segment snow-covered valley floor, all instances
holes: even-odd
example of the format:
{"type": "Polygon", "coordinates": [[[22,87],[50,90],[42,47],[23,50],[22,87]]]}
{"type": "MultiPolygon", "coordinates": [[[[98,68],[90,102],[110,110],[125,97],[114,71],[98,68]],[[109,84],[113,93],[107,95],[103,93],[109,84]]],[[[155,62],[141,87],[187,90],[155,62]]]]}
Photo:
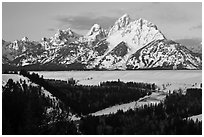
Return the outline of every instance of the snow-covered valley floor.
{"type": "Polygon", "coordinates": [[[46,79],[54,79],[63,80],[67,81],[69,78],[73,78],[78,81],[78,84],[87,85],[97,85],[101,83],[99,82],[112,81],[116,81],[119,79],[122,81],[126,82],[130,81],[139,82],[154,83],[158,86],[160,90],[165,91],[182,89],[185,90],[186,88],[195,87],[199,87],[202,82],[202,71],[200,70],[137,70],[135,71],[34,71],[40,75],[44,75],[42,76],[46,79]]]}

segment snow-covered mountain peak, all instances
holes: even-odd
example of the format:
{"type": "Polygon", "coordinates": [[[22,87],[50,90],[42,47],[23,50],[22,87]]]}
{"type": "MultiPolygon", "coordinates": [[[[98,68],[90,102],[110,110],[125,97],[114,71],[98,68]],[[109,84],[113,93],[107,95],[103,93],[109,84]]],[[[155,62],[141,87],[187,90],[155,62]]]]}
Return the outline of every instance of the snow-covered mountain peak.
{"type": "Polygon", "coordinates": [[[159,40],[166,39],[164,35],[162,33],[157,27],[156,25],[149,21],[145,19],[140,18],[134,21],[129,23],[129,24],[124,30],[123,35],[125,35],[127,33],[131,33],[138,37],[139,39],[144,41],[145,43],[146,44],[154,40],[159,40]]]}
{"type": "Polygon", "coordinates": [[[51,41],[50,42],[54,45],[64,45],[62,44],[73,42],[79,39],[80,35],[74,32],[69,28],[65,30],[62,30],[58,29],[56,35],[55,33],[54,37],[51,37],[51,41]]]}
{"type": "Polygon", "coordinates": [[[126,13],[119,18],[129,18],[129,15],[126,13]]]}
{"type": "Polygon", "coordinates": [[[156,29],[157,31],[157,26],[151,22],[145,19],[141,18],[140,18],[136,20],[135,19],[134,24],[136,24],[140,26],[141,29],[142,27],[143,26],[152,27],[156,29]]]}
{"type": "Polygon", "coordinates": [[[56,33],[54,35],[55,38],[59,38],[62,33],[62,30],[58,29],[56,33]]]}
{"type": "Polygon", "coordinates": [[[94,34],[95,33],[99,33],[103,31],[103,30],[99,24],[94,24],[86,35],[89,36],[94,34]]]}
{"type": "Polygon", "coordinates": [[[75,35],[74,34],[74,32],[70,29],[72,28],[69,28],[65,30],[62,30],[62,32],[67,34],[71,36],[75,35]]]}
{"type": "Polygon", "coordinates": [[[23,37],[21,40],[24,42],[28,42],[29,41],[28,37],[23,37]]]}
{"type": "Polygon", "coordinates": [[[48,38],[44,37],[40,40],[44,42],[45,41],[47,41],[47,39],[48,38]]]}
{"type": "Polygon", "coordinates": [[[94,24],[89,31],[85,36],[85,39],[88,40],[89,43],[95,44],[100,40],[106,37],[106,31],[98,24],[94,24]]]}
{"type": "MultiPolygon", "coordinates": [[[[122,41],[126,43],[126,47],[127,46],[129,51],[126,59],[128,58],[134,53],[141,48],[142,48],[149,43],[153,41],[161,40],[165,39],[164,35],[160,32],[154,24],[144,19],[140,18],[136,20],[128,23],[128,25],[124,26],[123,27],[123,28],[117,30],[117,29],[113,27],[112,30],[114,30],[114,33],[112,33],[106,39],[109,44],[109,50],[111,50],[113,49],[122,42],[122,41]]],[[[123,17],[125,17],[124,15],[123,17]]]]}
{"type": "Polygon", "coordinates": [[[116,22],[118,23],[122,23],[128,25],[130,21],[130,16],[127,14],[125,14],[119,18],[116,22]]]}
{"type": "Polygon", "coordinates": [[[56,35],[55,33],[55,38],[62,40],[64,37],[66,39],[70,37],[79,37],[79,35],[74,32],[69,28],[65,30],[58,29],[56,35]]]}
{"type": "Polygon", "coordinates": [[[122,28],[126,27],[130,22],[130,18],[128,14],[125,14],[122,16],[117,20],[116,21],[114,25],[110,30],[108,35],[110,36],[111,35],[122,28]]]}
{"type": "MultiPolygon", "coordinates": [[[[58,29],[56,34],[55,35],[54,34],[55,38],[59,38],[60,40],[60,37],[67,34],[67,31],[58,29]]],[[[69,35],[69,30],[68,33],[69,35]]]]}

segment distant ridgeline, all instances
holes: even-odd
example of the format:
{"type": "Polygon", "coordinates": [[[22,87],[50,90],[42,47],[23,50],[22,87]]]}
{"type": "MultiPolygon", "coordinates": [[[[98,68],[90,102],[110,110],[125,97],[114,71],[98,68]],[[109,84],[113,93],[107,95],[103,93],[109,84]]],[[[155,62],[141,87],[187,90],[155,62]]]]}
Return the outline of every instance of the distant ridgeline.
{"type": "Polygon", "coordinates": [[[117,113],[104,116],[91,116],[89,114],[97,111],[117,104],[121,104],[133,101],[137,101],[140,98],[155,92],[156,86],[155,84],[129,82],[125,83],[119,80],[117,81],[104,82],[97,86],[91,86],[77,85],[77,81],[70,79],[67,81],[53,80],[45,79],[37,74],[33,73],[31,74],[23,69],[20,74],[30,79],[35,85],[28,85],[24,80],[16,83],[10,79],[7,84],[3,87],[2,98],[2,128],[3,134],[97,134],[101,135],[106,134],[114,134],[118,135],[123,134],[196,134],[202,134],[202,122],[186,119],[189,117],[195,115],[202,114],[202,89],[187,89],[185,96],[182,92],[169,94],[164,101],[156,105],[146,105],[126,112],[118,111],[117,113]],[[80,121],[72,121],[70,117],[71,114],[75,114],[81,117],[80,121]],[[56,101],[42,93],[45,90],[52,94],[56,101]]]}
{"type": "Polygon", "coordinates": [[[58,30],[54,36],[50,38],[44,38],[40,41],[31,41],[26,37],[20,40],[16,40],[12,42],[7,42],[2,39],[2,62],[3,70],[18,70],[22,69],[31,70],[100,70],[126,70],[149,69],[202,69],[202,57],[201,53],[195,53],[179,43],[168,39],[164,35],[155,24],[144,19],[131,20],[129,15],[125,14],[116,21],[109,30],[105,30],[98,24],[94,24],[86,35],[83,36],[75,33],[70,28],[66,30],[58,30]]]}

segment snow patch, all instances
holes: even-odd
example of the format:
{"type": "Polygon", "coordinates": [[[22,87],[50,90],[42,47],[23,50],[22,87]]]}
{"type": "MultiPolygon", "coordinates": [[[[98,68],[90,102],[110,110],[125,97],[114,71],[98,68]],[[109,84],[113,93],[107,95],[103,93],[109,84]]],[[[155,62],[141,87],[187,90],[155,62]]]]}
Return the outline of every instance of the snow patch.
{"type": "Polygon", "coordinates": [[[148,96],[148,95],[139,99],[138,101],[134,101],[132,102],[119,105],[117,105],[110,107],[107,108],[96,112],[95,113],[91,113],[90,115],[97,116],[104,115],[115,114],[118,110],[122,110],[123,112],[127,111],[131,109],[134,109],[145,105],[156,104],[157,104],[164,100],[166,96],[166,94],[162,92],[156,92],[158,93],[154,92],[156,93],[153,92],[152,94],[148,96]]]}
{"type": "Polygon", "coordinates": [[[198,114],[200,115],[196,115],[194,116],[188,117],[188,119],[192,119],[194,121],[199,120],[197,121],[202,121],[202,114],[198,114]]]}

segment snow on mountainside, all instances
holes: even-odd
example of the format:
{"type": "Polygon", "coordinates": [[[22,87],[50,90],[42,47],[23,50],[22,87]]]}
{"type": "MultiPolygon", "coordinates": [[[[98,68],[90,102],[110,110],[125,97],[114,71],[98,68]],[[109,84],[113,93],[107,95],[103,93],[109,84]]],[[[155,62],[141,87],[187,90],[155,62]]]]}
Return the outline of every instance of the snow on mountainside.
{"type": "Polygon", "coordinates": [[[86,38],[89,43],[89,45],[94,45],[101,40],[106,37],[106,32],[103,28],[102,29],[100,25],[96,24],[94,24],[89,31],[84,37],[86,38]]]}
{"type": "Polygon", "coordinates": [[[29,56],[27,57],[34,56],[36,53],[37,51],[38,53],[41,46],[39,42],[31,41],[26,37],[25,37],[20,40],[16,40],[12,42],[7,42],[2,44],[2,52],[3,64],[9,64],[18,65],[22,65],[22,62],[19,62],[20,58],[22,58],[23,55],[26,54],[29,56]]]}
{"type": "Polygon", "coordinates": [[[201,70],[201,62],[202,62],[200,58],[196,56],[189,50],[185,47],[180,45],[180,44],[173,42],[175,41],[163,40],[156,40],[158,41],[154,41],[139,50],[128,60],[127,65],[129,69],[148,68],[158,68],[177,69],[183,69],[181,68],[190,69],[195,69],[200,68],[201,70]]]}
{"type": "Polygon", "coordinates": [[[29,42],[29,41],[28,37],[24,37],[20,40],[24,42],[29,42]]]}
{"type": "Polygon", "coordinates": [[[202,63],[201,57],[187,49],[180,44],[166,39],[165,37],[155,24],[141,18],[132,21],[129,16],[130,15],[125,14],[116,21],[109,31],[105,30],[98,24],[93,25],[85,36],[82,36],[72,31],[70,28],[66,30],[58,30],[54,37],[48,38],[42,38],[41,42],[30,41],[26,36],[21,40],[17,40],[10,43],[3,41],[3,68],[8,70],[7,66],[11,66],[10,69],[14,67],[22,67],[33,70],[59,70],[82,69],[106,69],[110,70],[119,69],[123,70],[128,69],[150,69],[154,68],[165,69],[201,69],[202,63]]]}
{"type": "Polygon", "coordinates": [[[110,30],[108,34],[108,36],[112,35],[112,34],[125,27],[130,23],[130,18],[128,14],[125,14],[117,20],[114,25],[110,30]]]}
{"type": "Polygon", "coordinates": [[[12,50],[11,52],[11,49],[9,49],[8,44],[9,46],[10,42],[5,42],[7,41],[2,40],[2,63],[6,63],[10,60],[14,59],[14,58],[11,54],[12,50]]]}
{"type": "Polygon", "coordinates": [[[143,19],[139,19],[129,23],[130,18],[128,17],[130,16],[125,15],[118,19],[115,24],[111,29],[107,41],[109,45],[107,53],[109,53],[101,64],[103,64],[102,68],[115,69],[126,69],[125,65],[127,61],[131,56],[133,54],[138,50],[154,40],[161,40],[165,39],[164,35],[160,32],[154,24],[143,19]],[[114,54],[110,55],[110,52],[116,48],[121,45],[121,43],[126,46],[123,46],[125,47],[119,50],[123,50],[120,52],[127,52],[121,56],[118,56],[114,54]],[[106,62],[108,61],[109,63],[106,62]]]}
{"type": "MultiPolygon", "coordinates": [[[[135,52],[139,49],[143,47],[145,45],[154,40],[158,40],[165,39],[164,35],[159,31],[155,25],[150,22],[146,21],[148,20],[139,19],[129,23],[128,25],[124,25],[124,27],[113,33],[107,38],[107,41],[110,42],[110,49],[118,44],[123,41],[127,44],[129,48],[130,46],[131,52],[135,52]]],[[[116,22],[120,21],[120,19],[117,21],[116,22]]],[[[115,27],[116,26],[112,27],[115,28],[115,27]]]]}
{"type": "Polygon", "coordinates": [[[52,36],[50,43],[52,43],[54,45],[62,45],[67,44],[71,42],[73,42],[79,39],[80,35],[74,32],[69,28],[66,30],[58,30],[56,34],[55,34],[53,38],[52,36]]]}

